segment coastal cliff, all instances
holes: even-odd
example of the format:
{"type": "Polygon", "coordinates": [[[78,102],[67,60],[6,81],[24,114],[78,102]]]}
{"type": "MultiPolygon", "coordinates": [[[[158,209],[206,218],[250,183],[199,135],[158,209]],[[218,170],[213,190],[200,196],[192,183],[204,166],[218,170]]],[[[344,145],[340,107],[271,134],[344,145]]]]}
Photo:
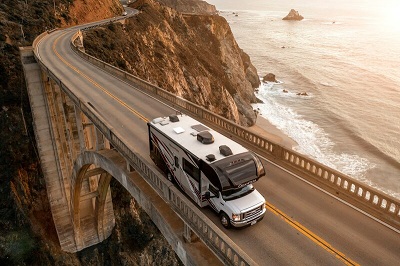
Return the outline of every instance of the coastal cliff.
{"type": "Polygon", "coordinates": [[[201,14],[214,14],[218,13],[214,5],[209,5],[206,1],[196,0],[156,0],[164,5],[170,7],[177,11],[182,13],[201,14]]]}
{"type": "Polygon", "coordinates": [[[119,0],[103,0],[99,1],[91,0],[75,0],[73,1],[68,1],[67,5],[60,7],[60,9],[64,8],[64,9],[68,10],[68,19],[66,22],[64,19],[62,25],[69,26],[80,24],[86,22],[90,22],[112,17],[117,15],[121,15],[124,10],[121,5],[119,0]]]}
{"type": "Polygon", "coordinates": [[[250,104],[258,101],[254,94],[254,88],[259,87],[259,79],[256,70],[252,64],[248,55],[241,50],[235,40],[228,23],[223,17],[217,15],[189,14],[183,14],[154,0],[138,0],[131,6],[141,11],[138,15],[128,19],[125,25],[117,24],[106,27],[93,29],[84,33],[84,45],[86,52],[100,59],[123,69],[175,94],[193,102],[242,125],[249,126],[254,125],[256,117],[250,104]]]}
{"type": "Polygon", "coordinates": [[[181,265],[180,261],[156,227],[125,190],[116,182],[112,182],[112,195],[119,195],[113,199],[116,222],[112,235],[102,243],[73,254],[63,252],[60,247],[52,218],[44,180],[41,170],[32,125],[32,119],[18,47],[31,45],[35,37],[47,29],[69,26],[120,15],[123,9],[118,0],[56,0],[44,0],[26,1],[2,0],[0,4],[0,123],[2,130],[0,146],[0,265],[181,265]]]}

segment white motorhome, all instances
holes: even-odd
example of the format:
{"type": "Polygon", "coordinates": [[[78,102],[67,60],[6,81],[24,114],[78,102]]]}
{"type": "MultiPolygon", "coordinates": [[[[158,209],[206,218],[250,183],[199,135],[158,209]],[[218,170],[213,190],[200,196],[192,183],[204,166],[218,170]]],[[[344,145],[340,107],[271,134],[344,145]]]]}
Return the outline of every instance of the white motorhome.
{"type": "Polygon", "coordinates": [[[265,199],[252,185],[265,174],[265,170],[259,158],[239,144],[215,131],[208,128],[191,117],[184,115],[171,115],[171,116],[157,118],[148,123],[150,151],[150,156],[157,166],[164,171],[170,181],[174,182],[201,207],[209,206],[218,213],[223,226],[227,228],[231,226],[240,227],[247,225],[252,225],[261,220],[265,214],[265,199]]]}

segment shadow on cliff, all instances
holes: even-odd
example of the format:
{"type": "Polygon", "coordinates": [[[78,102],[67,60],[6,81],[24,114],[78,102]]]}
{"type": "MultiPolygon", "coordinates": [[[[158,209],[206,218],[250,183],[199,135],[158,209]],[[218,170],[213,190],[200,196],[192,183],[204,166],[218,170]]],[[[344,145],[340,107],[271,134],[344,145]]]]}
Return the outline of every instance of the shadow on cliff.
{"type": "Polygon", "coordinates": [[[255,68],[251,63],[248,55],[241,50],[235,40],[228,23],[224,18],[218,15],[192,14],[182,13],[152,0],[138,0],[131,6],[140,10],[140,14],[128,19],[125,25],[117,24],[94,29],[84,33],[84,45],[86,52],[104,61],[133,74],[175,94],[202,106],[209,110],[245,126],[254,125],[256,117],[250,103],[257,102],[253,89],[258,87],[260,82],[255,68]]]}

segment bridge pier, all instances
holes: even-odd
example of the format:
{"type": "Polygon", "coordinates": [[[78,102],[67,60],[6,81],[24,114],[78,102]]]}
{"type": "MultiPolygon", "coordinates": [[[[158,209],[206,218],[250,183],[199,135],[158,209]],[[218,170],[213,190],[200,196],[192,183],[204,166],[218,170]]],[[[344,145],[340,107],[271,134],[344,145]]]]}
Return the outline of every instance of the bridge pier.
{"type": "Polygon", "coordinates": [[[34,121],[35,134],[40,157],[53,218],[61,247],[64,251],[75,252],[87,247],[101,242],[111,234],[115,222],[109,185],[112,176],[103,170],[91,165],[79,170],[84,173],[84,177],[79,184],[79,195],[77,196],[80,210],[79,227],[75,226],[74,216],[73,214],[76,210],[71,203],[73,194],[76,188],[71,182],[71,177],[74,173],[74,163],[79,156],[87,150],[101,150],[110,146],[101,133],[72,101],[64,91],[60,89],[59,84],[55,82],[45,73],[41,71],[33,56],[32,48],[21,48],[21,55],[34,121]]]}
{"type": "Polygon", "coordinates": [[[109,186],[112,176],[103,169],[98,167],[96,168],[91,164],[85,164],[78,167],[74,167],[75,171],[73,176],[73,186],[71,203],[73,207],[73,222],[75,233],[75,239],[77,246],[77,250],[80,250],[98,243],[109,237],[115,224],[115,220],[113,210],[110,190],[109,186]]]}
{"type": "Polygon", "coordinates": [[[21,59],[23,66],[34,123],[34,130],[43,173],[45,178],[48,197],[52,212],[53,218],[62,250],[72,252],[76,252],[76,245],[74,237],[74,231],[70,213],[70,203],[69,182],[64,182],[63,176],[67,175],[63,156],[60,151],[64,147],[54,140],[60,140],[57,129],[52,122],[56,120],[56,115],[53,97],[45,97],[51,95],[50,81],[46,75],[42,74],[39,66],[34,59],[32,47],[20,48],[21,59]]]}
{"type": "Polygon", "coordinates": [[[82,120],[83,113],[82,112],[76,105],[74,105],[75,117],[77,128],[77,132],[79,140],[79,149],[80,153],[84,152],[86,149],[84,133],[84,128],[82,120]]]}

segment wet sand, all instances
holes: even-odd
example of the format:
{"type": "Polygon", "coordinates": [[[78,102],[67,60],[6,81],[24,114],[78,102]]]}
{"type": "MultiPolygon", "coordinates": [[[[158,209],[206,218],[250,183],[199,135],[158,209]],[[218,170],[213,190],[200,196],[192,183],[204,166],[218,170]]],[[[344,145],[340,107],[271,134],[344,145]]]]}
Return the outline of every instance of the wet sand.
{"type": "Polygon", "coordinates": [[[271,141],[276,143],[286,148],[291,149],[295,146],[299,145],[292,139],[286,135],[280,130],[273,125],[265,118],[259,115],[257,118],[256,125],[253,126],[249,128],[252,131],[266,138],[271,141]]]}

